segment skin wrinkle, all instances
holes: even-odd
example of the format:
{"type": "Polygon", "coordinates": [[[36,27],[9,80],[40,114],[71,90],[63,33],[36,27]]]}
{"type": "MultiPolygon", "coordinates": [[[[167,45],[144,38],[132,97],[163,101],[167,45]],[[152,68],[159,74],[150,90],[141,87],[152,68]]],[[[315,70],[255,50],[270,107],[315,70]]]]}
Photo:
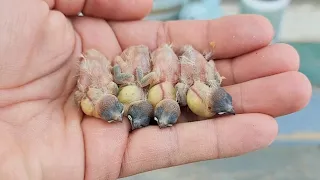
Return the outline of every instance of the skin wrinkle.
{"type": "MultiPolygon", "coordinates": [[[[68,86],[70,82],[68,80],[73,78],[69,77],[72,75],[72,71],[71,69],[67,72],[66,76],[67,82],[66,80],[64,84],[63,87],[64,85],[63,92],[62,90],[58,97],[64,97],[65,101],[66,102],[69,96],[70,98],[71,94],[73,94],[73,92],[71,88],[71,86],[69,90],[67,87],[68,86]]],[[[76,84],[76,81],[73,81],[72,86],[74,88],[76,84]]]]}
{"type": "MultiPolygon", "coordinates": [[[[51,116],[53,112],[52,103],[53,105],[54,101],[48,101],[46,104],[49,106],[43,106],[46,108],[43,108],[41,112],[51,112],[49,113],[48,113],[47,117],[40,120],[35,117],[37,117],[43,114],[39,113],[37,113],[32,115],[29,119],[29,121],[23,123],[23,124],[13,127],[16,128],[20,128],[17,130],[15,130],[14,134],[17,135],[17,138],[22,138],[19,140],[24,140],[25,137],[26,139],[29,134],[31,136],[32,133],[23,134],[23,136],[22,137],[20,133],[24,132],[24,129],[26,129],[31,126],[32,129],[32,125],[36,124],[41,121],[41,123],[46,124],[45,127],[42,127],[42,130],[39,130],[43,132],[48,128],[49,128],[47,124],[49,123],[50,119],[52,119],[51,116]]],[[[38,137],[36,138],[41,138],[39,137],[38,137]]]]}
{"type": "Polygon", "coordinates": [[[156,39],[152,42],[156,42],[156,46],[158,46],[160,44],[159,41],[161,35],[160,32],[162,31],[164,35],[164,28],[163,30],[164,26],[163,25],[165,22],[160,22],[160,24],[163,24],[158,26],[157,31],[155,38],[156,39]]]}
{"type": "MultiPolygon", "coordinates": [[[[173,40],[173,39],[170,32],[171,32],[170,29],[169,22],[165,22],[161,23],[162,28],[163,26],[163,31],[165,39],[163,43],[174,43],[173,40]]],[[[159,45],[161,45],[160,43],[159,45]]]]}
{"type": "Polygon", "coordinates": [[[29,178],[31,179],[35,179],[32,175],[32,169],[36,169],[38,170],[34,170],[37,172],[35,176],[41,179],[42,178],[43,178],[42,166],[41,166],[42,164],[40,160],[33,157],[32,156],[32,161],[31,159],[30,161],[30,156],[27,155],[31,154],[30,155],[33,153],[30,153],[30,149],[23,148],[23,146],[19,145],[21,146],[18,146],[24,156],[22,156],[27,158],[23,158],[23,161],[24,167],[28,167],[25,169],[28,169],[26,173],[27,173],[29,178]],[[37,163],[30,163],[31,162],[35,162],[35,159],[37,163]],[[39,171],[40,173],[40,178],[39,175],[39,171]],[[31,166],[29,165],[32,164],[31,166]],[[30,162],[28,163],[26,162],[30,162]]]}
{"type": "Polygon", "coordinates": [[[126,172],[128,168],[129,170],[131,165],[131,167],[135,167],[137,163],[141,162],[145,162],[152,161],[152,159],[150,158],[140,158],[137,160],[129,160],[133,158],[130,157],[130,149],[134,149],[132,147],[132,138],[137,135],[134,135],[135,132],[131,133],[131,136],[128,137],[126,148],[124,152],[125,152],[122,159],[121,167],[119,175],[119,178],[122,178],[127,176],[129,174],[126,172]]]}
{"type": "MultiPolygon", "coordinates": [[[[33,80],[26,84],[12,89],[3,89],[9,93],[10,91],[17,90],[19,93],[19,91],[23,91],[26,87],[30,87],[35,85],[33,84],[41,83],[41,81],[45,81],[45,79],[50,78],[51,78],[51,75],[55,75],[54,76],[66,67],[68,66],[64,65],[68,63],[68,61],[64,61],[64,64],[63,64],[58,67],[53,69],[55,71],[53,71],[45,76],[40,77],[34,80],[33,80]]],[[[63,93],[64,88],[63,90],[62,88],[60,93],[54,97],[34,97],[32,98],[30,97],[23,100],[16,99],[16,100],[10,103],[8,102],[3,105],[0,106],[0,108],[4,108],[5,107],[22,103],[29,101],[35,101],[49,99],[53,99],[58,98],[61,93],[63,93]]],[[[3,90],[2,88],[0,91],[3,90]]],[[[68,75],[68,73],[65,74],[68,75]]],[[[66,83],[66,81],[63,82],[66,83]]],[[[5,92],[4,94],[6,94],[5,92]]]]}
{"type": "MultiPolygon", "coordinates": [[[[210,37],[210,33],[207,32],[210,32],[211,28],[210,30],[210,21],[205,21],[204,28],[205,29],[203,33],[204,34],[206,39],[208,40],[212,39],[210,37]]],[[[211,49],[212,50],[207,52],[212,52],[213,54],[211,55],[214,55],[210,58],[213,60],[215,59],[214,54],[214,48],[213,50],[211,49]]],[[[206,52],[206,50],[203,51],[206,52]]]]}
{"type": "MultiPolygon", "coordinates": [[[[59,128],[63,128],[57,136],[58,138],[61,137],[67,137],[63,140],[63,144],[72,141],[70,140],[81,132],[77,131],[82,129],[81,128],[78,120],[78,125],[71,126],[73,125],[69,124],[66,124],[67,121],[51,121],[61,119],[66,116],[61,113],[64,112],[64,106],[59,105],[63,103],[64,99],[57,99],[51,106],[51,112],[53,113],[48,113],[47,117],[50,124],[47,128],[55,128],[52,130],[59,130],[59,128]],[[72,133],[74,132],[75,134],[72,133]]],[[[54,152],[61,149],[65,148],[68,150],[72,150],[67,147],[62,147],[64,146],[60,143],[55,141],[51,143],[48,144],[50,149],[54,148],[54,152]]],[[[62,164],[67,168],[70,162],[72,162],[73,161],[68,161],[66,158],[66,162],[62,164]]],[[[76,141],[79,142],[79,139],[82,143],[83,141],[84,140],[77,136],[76,141]]],[[[69,113],[70,117],[65,118],[71,122],[70,119],[73,115],[69,113]]],[[[78,168],[78,165],[76,165],[70,170],[74,172],[74,168],[78,168]]],[[[49,135],[49,139],[43,141],[45,141],[52,140],[49,135]]],[[[66,151],[69,152],[71,151],[66,151]]]]}
{"type": "Polygon", "coordinates": [[[26,86],[33,83],[34,82],[46,77],[60,70],[61,67],[65,67],[64,66],[67,62],[68,61],[63,61],[62,64],[60,64],[55,68],[52,69],[52,71],[50,71],[30,81],[25,83],[18,86],[13,87],[15,88],[11,87],[5,88],[0,88],[0,90],[9,90],[19,88],[25,86],[26,86]]]}
{"type": "MultiPolygon", "coordinates": [[[[72,26],[74,33],[75,41],[74,45],[73,50],[71,53],[70,58],[71,59],[70,61],[71,67],[68,73],[67,77],[68,81],[69,79],[71,79],[72,86],[70,84],[70,89],[67,88],[70,82],[69,81],[66,82],[63,89],[65,90],[59,95],[61,96],[65,96],[69,97],[74,93],[74,89],[76,85],[76,80],[72,80],[74,78],[78,76],[73,76],[74,74],[78,74],[78,69],[74,68],[79,66],[72,66],[74,62],[77,63],[77,58],[74,57],[77,57],[78,53],[80,53],[82,48],[82,43],[81,38],[80,36],[72,25],[72,26]],[[67,94],[64,93],[68,92],[67,93],[67,94]],[[72,57],[74,58],[71,58],[72,57]],[[71,76],[73,77],[70,77],[71,76]]],[[[68,99],[67,97],[66,99],[68,99]]]]}
{"type": "Polygon", "coordinates": [[[156,46],[158,47],[162,44],[167,42],[171,43],[171,39],[170,32],[168,24],[168,22],[160,22],[158,25],[160,26],[156,29],[158,29],[156,33],[156,37],[154,38],[156,38],[155,43],[156,41],[156,46]]]}
{"type": "Polygon", "coordinates": [[[241,112],[246,113],[247,112],[244,107],[243,98],[243,86],[242,88],[243,84],[244,83],[240,83],[239,85],[238,83],[238,87],[240,96],[240,106],[239,104],[240,110],[241,112]]]}
{"type": "Polygon", "coordinates": [[[127,158],[129,155],[129,150],[131,146],[132,132],[130,137],[130,135],[129,135],[127,140],[127,144],[125,149],[124,152],[122,159],[121,165],[120,169],[119,174],[118,176],[120,177],[124,177],[124,169],[125,169],[124,167],[128,166],[129,163],[128,162],[127,158]]]}
{"type": "Polygon", "coordinates": [[[112,26],[108,24],[110,23],[107,22],[106,23],[110,28],[112,31],[112,32],[116,39],[118,43],[119,48],[120,46],[121,52],[126,48],[120,43],[119,38],[117,34],[114,30],[112,26]]]}
{"type": "Polygon", "coordinates": [[[88,0],[84,0],[83,5],[81,9],[82,14],[83,12],[85,7],[87,6],[88,0]]]}
{"type": "MultiPolygon", "coordinates": [[[[28,81],[25,83],[19,85],[14,87],[17,88],[25,86],[33,83],[34,82],[39,80],[45,78],[50,75],[57,72],[58,71],[68,63],[68,61],[61,61],[60,63],[55,66],[55,68],[50,68],[50,70],[49,71],[44,73],[45,74],[41,74],[37,77],[36,77],[30,81],[28,81]]],[[[65,55],[65,52],[61,52],[63,53],[57,55],[53,57],[51,58],[53,59],[48,59],[48,62],[55,61],[55,59],[57,59],[61,56],[65,55]]],[[[27,59],[30,59],[32,55],[33,51],[34,53],[34,47],[36,46],[32,46],[32,48],[28,54],[27,57],[27,59]]],[[[50,14],[50,10],[47,16],[43,21],[49,20],[48,19],[50,14]]],[[[35,36],[38,37],[39,37],[40,34],[42,36],[45,35],[47,34],[40,33],[35,36]]],[[[13,89],[12,88],[12,87],[8,87],[10,88],[1,88],[7,90],[13,89]]],[[[31,43],[35,43],[37,42],[33,42],[31,43]]],[[[41,27],[40,25],[39,27],[41,27]]],[[[27,67],[26,69],[28,69],[27,67]]],[[[73,45],[74,47],[74,44],[73,45]]]]}
{"type": "MultiPolygon", "coordinates": [[[[84,151],[83,157],[84,155],[83,162],[84,162],[83,164],[84,168],[83,177],[84,180],[86,179],[86,175],[87,165],[86,159],[87,159],[86,147],[85,134],[83,129],[81,125],[80,126],[82,137],[81,136],[83,143],[83,153],[84,151]]],[[[72,26],[75,33],[75,37],[76,37],[74,49],[72,54],[76,52],[76,47],[78,47],[82,52],[83,50],[83,40],[81,35],[73,25],[73,23],[72,22],[72,26]],[[76,46],[78,41],[78,46],[76,46]]],[[[81,120],[80,124],[83,120],[84,119],[83,114],[81,120]]],[[[67,104],[65,104],[64,106],[65,108],[67,104]]],[[[73,91],[71,94],[72,94],[75,92],[73,91]]],[[[63,110],[65,113],[64,109],[63,110]]],[[[80,113],[82,114],[82,112],[80,113]]],[[[66,118],[65,120],[67,120],[66,118]]],[[[75,84],[76,86],[76,83],[75,84]]]]}
{"type": "Polygon", "coordinates": [[[55,7],[55,0],[42,0],[46,2],[50,10],[51,9],[55,7]]]}
{"type": "Polygon", "coordinates": [[[22,153],[19,145],[15,144],[16,145],[11,145],[6,148],[6,151],[2,151],[0,154],[1,161],[1,165],[0,170],[1,174],[7,177],[13,178],[13,177],[17,178],[18,175],[20,178],[24,177],[24,178],[28,176],[26,170],[27,169],[21,168],[22,163],[23,165],[24,163],[23,159],[24,160],[21,156],[22,153]],[[19,174],[15,173],[12,172],[13,167],[12,169],[13,163],[15,166],[15,170],[20,170],[20,172],[19,174]],[[16,159],[20,158],[19,161],[16,159]]]}
{"type": "MultiPolygon", "coordinates": [[[[9,31],[7,31],[12,33],[8,33],[9,35],[9,44],[6,45],[9,50],[11,43],[14,43],[17,39],[15,35],[17,34],[14,32],[18,31],[13,27],[18,27],[23,28],[25,25],[28,19],[27,20],[27,15],[24,14],[23,16],[19,14],[16,14],[16,16],[14,19],[14,21],[6,21],[8,25],[9,26],[3,26],[9,28],[9,31]],[[22,20],[20,19],[26,19],[24,20],[20,21],[22,20]]],[[[31,45],[32,47],[29,52],[26,56],[25,58],[28,59],[30,59],[30,54],[33,52],[34,46],[32,45],[38,41],[35,40],[40,38],[36,38],[42,35],[42,33],[36,33],[35,38],[32,40],[31,45]]],[[[29,68],[23,68],[24,66],[28,67],[29,64],[26,62],[30,62],[28,60],[23,62],[25,63],[21,65],[20,65],[19,69],[23,70],[29,68]]],[[[41,22],[39,23],[44,23],[47,19],[50,12],[51,11],[48,11],[47,16],[43,18],[41,22]]],[[[38,29],[33,30],[36,32],[38,32],[40,31],[42,27],[40,26],[36,28],[38,29]]],[[[10,84],[9,87],[5,87],[7,86],[1,88],[1,86],[0,85],[0,89],[8,89],[12,88],[10,84]]],[[[16,64],[15,65],[11,65],[15,67],[18,65],[16,64]]],[[[25,85],[23,84],[19,85],[21,86],[25,85]]],[[[19,62],[19,60],[15,60],[18,62],[19,62]]],[[[5,50],[6,52],[6,48],[4,48],[5,50]]],[[[25,84],[28,83],[27,81],[25,84]]],[[[1,74],[3,73],[2,71],[1,74]]],[[[5,69],[4,67],[3,69],[5,69]]],[[[21,73],[20,71],[19,73],[21,73]]]]}
{"type": "MultiPolygon", "coordinates": [[[[171,136],[170,137],[170,142],[169,146],[167,150],[167,158],[163,158],[166,159],[164,163],[164,167],[171,167],[175,165],[178,162],[177,157],[179,156],[176,156],[179,151],[179,143],[178,139],[179,135],[178,136],[179,132],[175,126],[172,127],[174,128],[166,129],[166,130],[170,132],[171,136]]],[[[162,132],[165,133],[169,133],[167,132],[162,132]]]]}
{"type": "MultiPolygon", "coordinates": [[[[213,146],[216,145],[216,155],[215,154],[216,158],[216,159],[220,159],[221,157],[221,151],[219,138],[218,123],[214,123],[216,122],[212,120],[211,122],[209,119],[208,124],[214,128],[212,128],[213,130],[213,134],[215,141],[215,143],[213,143],[213,146]]],[[[211,148],[214,150],[215,148],[211,148]]],[[[212,154],[214,154],[213,152],[212,154]]]]}
{"type": "MultiPolygon", "coordinates": [[[[10,126],[15,127],[22,127],[25,122],[25,121],[22,120],[22,122],[18,121],[20,122],[14,121],[14,122],[9,120],[8,118],[2,118],[0,122],[3,122],[10,126]]],[[[33,112],[35,113],[30,116],[30,117],[24,119],[31,120],[32,120],[32,119],[40,114],[46,110],[44,109],[47,109],[47,107],[45,107],[45,105],[44,104],[43,109],[42,109],[37,112],[33,112]]],[[[30,101],[25,101],[27,102],[18,103],[20,104],[15,104],[15,106],[11,105],[0,110],[3,110],[3,112],[7,112],[9,108],[14,108],[16,106],[23,106],[23,103],[26,103],[30,101]]],[[[41,102],[45,104],[49,104],[53,101],[48,99],[47,99],[44,99],[40,100],[35,100],[34,103],[41,103],[41,102]]],[[[0,116],[3,116],[3,114],[1,115],[0,116]]],[[[0,113],[1,114],[1,111],[0,113]]]]}
{"type": "Polygon", "coordinates": [[[230,59],[228,64],[229,64],[231,75],[231,83],[233,84],[237,84],[238,82],[236,79],[234,68],[234,59],[230,59]]]}

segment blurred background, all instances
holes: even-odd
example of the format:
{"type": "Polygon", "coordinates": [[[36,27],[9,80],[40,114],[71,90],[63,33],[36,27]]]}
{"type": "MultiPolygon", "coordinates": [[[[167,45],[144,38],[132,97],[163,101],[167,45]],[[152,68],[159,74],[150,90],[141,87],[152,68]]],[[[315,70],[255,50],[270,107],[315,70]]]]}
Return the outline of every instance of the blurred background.
{"type": "Polygon", "coordinates": [[[126,178],[123,180],[145,180],[149,179],[158,180],[169,180],[173,179],[178,180],[205,180],[209,179],[224,180],[320,180],[320,119],[318,114],[320,110],[320,0],[154,0],[154,6],[151,14],[145,19],[154,20],[201,19],[213,19],[228,15],[237,14],[260,14],[268,18],[274,26],[276,33],[274,38],[274,42],[282,42],[290,44],[296,48],[300,56],[300,71],[309,77],[313,85],[313,96],[308,106],[299,112],[277,118],[279,125],[279,134],[277,139],[270,147],[263,150],[247,154],[243,156],[225,159],[210,161],[205,161],[191,164],[153,171],[126,178]]]}

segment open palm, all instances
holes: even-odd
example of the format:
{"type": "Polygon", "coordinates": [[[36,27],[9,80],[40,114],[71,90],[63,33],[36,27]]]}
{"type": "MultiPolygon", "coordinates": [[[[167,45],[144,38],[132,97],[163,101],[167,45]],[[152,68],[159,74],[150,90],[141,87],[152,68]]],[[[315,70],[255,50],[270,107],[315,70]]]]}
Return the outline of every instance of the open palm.
{"type": "Polygon", "coordinates": [[[299,67],[299,56],[293,48],[284,44],[268,45],[272,39],[273,33],[270,23],[260,16],[246,15],[225,17],[218,20],[208,21],[182,21],[165,23],[153,21],[131,21],[121,22],[116,20],[136,20],[143,17],[150,11],[152,4],[151,0],[120,1],[112,0],[107,1],[87,0],[74,1],[66,0],[2,0],[0,8],[0,179],[34,179],[64,179],[73,180],[82,179],[95,180],[114,179],[152,170],[203,160],[235,156],[266,147],[273,141],[277,134],[277,124],[274,117],[298,111],[308,103],[312,89],[307,78],[297,71],[299,67]],[[110,124],[101,120],[83,116],[73,102],[72,94],[76,83],[77,67],[76,61],[83,49],[96,48],[111,59],[129,45],[146,44],[152,49],[165,42],[173,43],[177,47],[186,44],[191,44],[200,51],[209,50],[209,41],[216,42],[215,56],[218,69],[226,79],[223,84],[233,97],[237,115],[210,120],[193,121],[197,119],[184,113],[181,120],[194,122],[180,123],[170,128],[160,129],[156,126],[145,128],[129,133],[130,127],[128,121],[110,124]],[[84,12],[89,17],[74,17],[80,11],[84,12]],[[103,19],[114,20],[107,22],[103,19]]]}

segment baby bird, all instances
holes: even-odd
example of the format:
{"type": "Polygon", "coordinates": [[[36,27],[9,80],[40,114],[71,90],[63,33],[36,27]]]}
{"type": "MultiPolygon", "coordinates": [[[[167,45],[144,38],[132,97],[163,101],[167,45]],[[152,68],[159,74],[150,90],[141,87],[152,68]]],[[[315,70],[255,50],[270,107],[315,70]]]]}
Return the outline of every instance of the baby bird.
{"type": "Polygon", "coordinates": [[[148,92],[148,98],[149,102],[153,105],[154,109],[154,119],[157,123],[160,128],[169,127],[176,123],[181,113],[180,107],[176,99],[176,95],[175,84],[178,83],[180,71],[179,66],[179,60],[177,56],[173,50],[171,45],[167,44],[163,44],[151,53],[152,72],[151,72],[144,77],[142,81],[144,86],[150,85],[150,88],[148,92]]]}
{"type": "Polygon", "coordinates": [[[232,99],[231,95],[226,92],[221,86],[221,84],[223,77],[221,77],[215,66],[215,64],[213,60],[206,59],[207,55],[202,54],[196,50],[190,45],[185,45],[180,49],[179,56],[181,73],[180,76],[180,82],[176,84],[177,94],[177,99],[180,106],[185,106],[187,105],[192,112],[201,117],[209,118],[217,114],[221,115],[224,114],[235,114],[235,112],[232,103],[232,99]]]}
{"type": "Polygon", "coordinates": [[[120,87],[120,89],[117,97],[121,103],[125,105],[124,115],[127,116],[131,124],[131,130],[142,128],[148,126],[153,117],[153,107],[147,100],[146,94],[147,92],[143,85],[144,84],[143,79],[151,70],[150,56],[150,52],[148,47],[143,45],[138,45],[136,46],[131,46],[125,49],[120,55],[115,57],[113,69],[114,80],[120,87]]]}
{"type": "Polygon", "coordinates": [[[86,115],[102,119],[108,122],[122,122],[122,119],[124,111],[124,106],[119,102],[117,98],[118,88],[117,84],[113,82],[113,78],[111,72],[111,63],[102,53],[95,49],[90,49],[85,52],[82,55],[79,66],[79,76],[77,82],[74,98],[76,102],[81,108],[86,115]]]}

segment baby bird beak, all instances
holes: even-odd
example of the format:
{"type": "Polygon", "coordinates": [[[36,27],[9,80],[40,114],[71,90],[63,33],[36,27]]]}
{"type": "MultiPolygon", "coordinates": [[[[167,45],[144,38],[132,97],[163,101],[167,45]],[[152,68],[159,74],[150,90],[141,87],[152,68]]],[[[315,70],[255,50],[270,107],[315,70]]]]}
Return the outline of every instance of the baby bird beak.
{"type": "Polygon", "coordinates": [[[234,109],[232,108],[231,110],[227,111],[227,114],[234,115],[236,115],[236,113],[234,109]]]}
{"type": "Polygon", "coordinates": [[[147,127],[150,123],[151,120],[153,116],[153,107],[149,102],[144,100],[141,100],[133,103],[129,106],[127,116],[130,122],[131,126],[131,130],[139,129],[140,128],[147,127]]]}
{"type": "Polygon", "coordinates": [[[223,112],[219,112],[216,114],[223,115],[236,115],[236,114],[233,108],[232,108],[228,110],[226,110],[223,112]]]}
{"type": "Polygon", "coordinates": [[[177,121],[179,116],[180,116],[181,112],[179,104],[175,101],[171,99],[165,99],[161,101],[156,105],[154,113],[154,120],[157,121],[158,126],[161,128],[170,127],[174,125],[177,121]]]}
{"type": "MultiPolygon", "coordinates": [[[[122,122],[122,118],[123,120],[122,115],[123,114],[117,114],[112,118],[111,122],[122,122]]],[[[109,120],[109,122],[110,122],[110,121],[109,120]]]]}
{"type": "Polygon", "coordinates": [[[230,94],[225,91],[221,86],[213,95],[212,99],[213,105],[213,110],[216,114],[223,115],[235,115],[236,113],[232,104],[232,98],[230,94]]]}
{"type": "Polygon", "coordinates": [[[117,97],[113,95],[105,95],[100,101],[98,105],[98,109],[97,109],[99,117],[100,117],[104,120],[110,123],[113,122],[122,122],[123,118],[124,109],[124,105],[118,101],[117,97]]]}

